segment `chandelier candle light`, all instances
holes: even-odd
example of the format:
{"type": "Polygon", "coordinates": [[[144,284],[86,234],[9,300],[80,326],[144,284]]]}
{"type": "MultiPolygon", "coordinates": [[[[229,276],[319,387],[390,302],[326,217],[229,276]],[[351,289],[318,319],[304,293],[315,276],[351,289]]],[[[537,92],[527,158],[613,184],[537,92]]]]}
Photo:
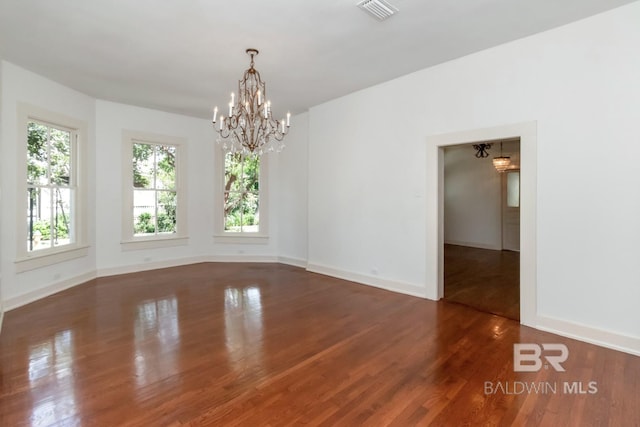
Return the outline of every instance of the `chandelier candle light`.
{"type": "Polygon", "coordinates": [[[213,126],[219,135],[217,142],[222,145],[223,150],[237,153],[262,155],[267,152],[280,151],[284,148],[283,138],[287,134],[290,127],[290,112],[285,119],[277,120],[272,117],[271,102],[266,99],[265,83],[261,79],[259,72],[254,67],[254,58],[259,52],[255,49],[247,49],[246,53],[250,56],[250,68],[245,71],[243,77],[238,84],[238,96],[232,93],[227,117],[221,115],[217,126],[218,107],[216,106],[213,112],[213,126]]]}

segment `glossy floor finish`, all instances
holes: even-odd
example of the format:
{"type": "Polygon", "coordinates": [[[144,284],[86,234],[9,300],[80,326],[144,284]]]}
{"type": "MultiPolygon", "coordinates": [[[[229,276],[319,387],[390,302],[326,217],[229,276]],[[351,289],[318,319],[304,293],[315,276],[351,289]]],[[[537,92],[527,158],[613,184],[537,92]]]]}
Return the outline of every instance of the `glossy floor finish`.
{"type": "Polygon", "coordinates": [[[464,304],[477,309],[516,320],[520,320],[520,305],[519,268],[520,256],[519,252],[489,250],[453,245],[445,245],[444,254],[445,300],[464,304]]]}
{"type": "Polygon", "coordinates": [[[99,279],[7,313],[0,341],[0,426],[270,426],[311,424],[324,426],[503,425],[638,425],[640,421],[640,358],[522,327],[517,322],[458,305],[401,295],[276,264],[222,264],[208,263],[99,279]],[[537,372],[514,373],[513,343],[565,343],[571,353],[562,372],[544,368],[537,372]],[[547,384],[533,390],[529,384],[547,384]],[[568,394],[562,383],[571,383],[568,394]],[[530,391],[518,393],[526,384],[530,391]]]}

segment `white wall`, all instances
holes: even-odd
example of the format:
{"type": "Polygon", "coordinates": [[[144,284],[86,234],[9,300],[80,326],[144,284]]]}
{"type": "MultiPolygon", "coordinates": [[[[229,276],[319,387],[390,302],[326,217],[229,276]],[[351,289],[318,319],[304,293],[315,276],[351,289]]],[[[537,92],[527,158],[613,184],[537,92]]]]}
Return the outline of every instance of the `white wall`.
{"type": "Polygon", "coordinates": [[[310,109],[309,166],[309,238],[308,260],[310,270],[393,289],[412,294],[425,296],[425,228],[423,220],[425,209],[424,138],[425,130],[415,125],[426,122],[430,116],[422,106],[412,104],[417,101],[414,87],[406,87],[396,82],[387,83],[310,109]]]}
{"type": "MultiPolygon", "coordinates": [[[[4,301],[2,297],[2,266],[3,252],[2,243],[5,239],[3,235],[2,218],[3,212],[2,205],[5,203],[2,196],[3,182],[3,175],[0,171],[0,331],[2,330],[2,326],[4,314],[4,301]]],[[[2,107],[3,79],[2,79],[4,63],[0,57],[0,164],[2,163],[3,155],[3,139],[2,126],[3,122],[2,107]]]]}
{"type": "MultiPolygon", "coordinates": [[[[44,288],[56,290],[75,284],[77,279],[90,276],[95,269],[95,224],[89,221],[87,242],[90,246],[88,256],[54,265],[20,273],[16,273],[16,228],[25,225],[17,220],[15,202],[8,202],[22,199],[16,193],[15,183],[20,172],[17,168],[24,166],[24,154],[17,151],[17,103],[26,103],[86,122],[88,126],[87,157],[87,171],[92,171],[95,166],[95,99],[60,85],[5,61],[2,65],[1,95],[2,149],[2,165],[1,176],[3,202],[0,208],[2,212],[0,225],[2,232],[1,250],[2,292],[3,300],[8,308],[26,302],[44,288]]],[[[95,196],[93,191],[88,191],[87,212],[90,218],[95,216],[95,196]]],[[[93,173],[87,173],[87,188],[94,188],[95,182],[93,173]]]]}
{"type": "Polygon", "coordinates": [[[309,262],[344,275],[355,274],[375,283],[377,272],[389,285],[408,284],[433,296],[436,283],[425,283],[426,265],[438,262],[427,258],[424,242],[438,237],[425,235],[426,189],[436,185],[426,179],[426,137],[430,135],[534,121],[538,124],[537,268],[538,324],[566,334],[601,336],[601,341],[617,340],[640,352],[640,314],[635,307],[640,299],[637,241],[640,237],[640,200],[635,162],[640,156],[640,146],[637,142],[637,124],[640,113],[640,56],[636,53],[640,42],[640,3],[635,3],[585,20],[433,67],[312,108],[310,112],[309,170],[309,262]]]}
{"type": "MultiPolygon", "coordinates": [[[[96,223],[101,224],[97,236],[98,245],[98,275],[176,264],[221,259],[260,259],[266,257],[275,259],[277,242],[275,219],[270,221],[270,238],[266,244],[240,244],[214,243],[214,218],[219,214],[214,208],[214,194],[215,174],[218,168],[216,158],[221,152],[215,142],[215,134],[210,121],[105,101],[98,101],[96,136],[99,162],[96,169],[98,198],[96,223]],[[188,242],[186,246],[128,251],[123,251],[121,247],[122,177],[122,130],[131,130],[177,137],[186,139],[188,177],[187,181],[188,242]]],[[[276,218],[276,204],[269,203],[269,218],[276,218]]]]}
{"type": "Polygon", "coordinates": [[[135,266],[148,263],[153,265],[171,260],[197,257],[206,254],[211,244],[211,234],[213,206],[212,202],[213,158],[214,154],[206,121],[137,107],[99,100],[96,106],[97,121],[96,126],[97,156],[100,160],[96,166],[96,191],[97,197],[96,223],[101,225],[97,231],[98,250],[97,267],[99,272],[119,271],[122,267],[130,265],[135,266]],[[136,131],[182,138],[186,140],[188,179],[187,185],[188,221],[189,239],[187,245],[167,248],[125,251],[121,247],[122,238],[123,142],[123,130],[136,131]]]}
{"type": "MultiPolygon", "coordinates": [[[[444,151],[444,239],[445,243],[481,248],[498,250],[502,249],[501,175],[495,169],[492,163],[492,158],[500,155],[500,143],[494,143],[489,151],[489,157],[479,159],[475,157],[476,151],[469,145],[447,147],[444,151]]],[[[513,166],[518,164],[519,142],[509,141],[503,144],[503,155],[511,157],[513,166]]]]}
{"type": "Polygon", "coordinates": [[[281,261],[301,266],[306,266],[307,258],[307,219],[308,159],[308,134],[309,116],[307,112],[294,117],[289,135],[286,138],[286,150],[271,157],[276,163],[272,169],[275,178],[273,200],[277,207],[277,215],[278,233],[278,256],[281,261]]]}

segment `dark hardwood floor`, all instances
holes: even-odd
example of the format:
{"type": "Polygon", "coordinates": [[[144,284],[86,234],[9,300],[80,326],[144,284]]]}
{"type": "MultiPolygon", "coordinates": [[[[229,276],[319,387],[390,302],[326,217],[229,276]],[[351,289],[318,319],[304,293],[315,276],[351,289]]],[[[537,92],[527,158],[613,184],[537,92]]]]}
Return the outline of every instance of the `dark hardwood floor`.
{"type": "Polygon", "coordinates": [[[520,319],[519,252],[489,250],[453,245],[444,245],[444,256],[445,300],[463,304],[487,312],[510,318],[516,320],[520,319]]]}
{"type": "Polygon", "coordinates": [[[446,302],[435,302],[393,293],[276,264],[224,264],[210,263],[102,278],[6,313],[0,341],[0,426],[250,426],[311,425],[334,426],[494,425],[633,426],[640,425],[640,357],[626,354],[523,327],[515,321],[446,302]],[[513,343],[561,343],[567,345],[571,356],[563,363],[566,373],[544,368],[537,372],[514,372],[513,343]],[[548,384],[543,388],[518,393],[531,384],[548,384]]]}

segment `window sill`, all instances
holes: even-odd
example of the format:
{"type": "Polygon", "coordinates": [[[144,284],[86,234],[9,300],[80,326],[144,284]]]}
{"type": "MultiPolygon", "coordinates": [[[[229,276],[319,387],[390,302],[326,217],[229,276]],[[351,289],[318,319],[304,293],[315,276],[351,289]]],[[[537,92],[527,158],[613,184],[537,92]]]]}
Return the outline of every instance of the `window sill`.
{"type": "Polygon", "coordinates": [[[31,253],[20,258],[15,261],[16,269],[16,273],[20,273],[36,269],[87,256],[89,246],[85,245],[80,246],[75,245],[71,247],[61,247],[52,249],[42,253],[31,253]]]}
{"type": "Polygon", "coordinates": [[[267,244],[269,239],[268,235],[254,234],[250,234],[231,233],[227,234],[217,234],[213,236],[214,243],[235,244],[267,244]]]}
{"type": "Polygon", "coordinates": [[[139,239],[124,241],[121,242],[121,247],[123,251],[131,251],[138,250],[162,248],[180,246],[187,246],[189,237],[151,237],[153,238],[144,237],[139,239]]]}

